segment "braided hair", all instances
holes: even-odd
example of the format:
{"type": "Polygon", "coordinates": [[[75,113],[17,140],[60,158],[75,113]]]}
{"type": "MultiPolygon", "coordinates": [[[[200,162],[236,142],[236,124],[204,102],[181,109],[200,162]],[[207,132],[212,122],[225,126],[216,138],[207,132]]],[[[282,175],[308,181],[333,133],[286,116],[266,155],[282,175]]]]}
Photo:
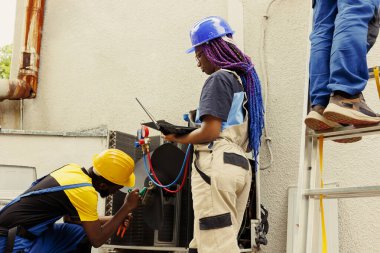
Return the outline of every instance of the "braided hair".
{"type": "Polygon", "coordinates": [[[262,98],[260,81],[253,65],[249,57],[240,50],[233,42],[230,38],[232,36],[228,36],[228,38],[219,37],[201,45],[203,52],[209,61],[218,67],[236,72],[240,76],[246,93],[248,98],[249,129],[249,148],[253,150],[253,155],[256,162],[259,152],[262,130],[264,127],[264,110],[262,98]]]}

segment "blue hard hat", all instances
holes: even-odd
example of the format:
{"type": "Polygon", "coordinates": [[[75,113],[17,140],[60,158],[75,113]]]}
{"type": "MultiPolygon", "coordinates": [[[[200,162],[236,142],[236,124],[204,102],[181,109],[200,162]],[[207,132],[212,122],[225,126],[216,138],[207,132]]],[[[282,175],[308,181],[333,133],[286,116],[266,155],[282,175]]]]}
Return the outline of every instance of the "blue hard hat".
{"type": "Polygon", "coordinates": [[[194,24],[193,28],[190,31],[190,36],[192,47],[185,52],[190,53],[194,51],[196,46],[198,46],[211,40],[229,34],[233,34],[234,32],[229,25],[223,18],[216,16],[211,16],[203,19],[194,24]]]}

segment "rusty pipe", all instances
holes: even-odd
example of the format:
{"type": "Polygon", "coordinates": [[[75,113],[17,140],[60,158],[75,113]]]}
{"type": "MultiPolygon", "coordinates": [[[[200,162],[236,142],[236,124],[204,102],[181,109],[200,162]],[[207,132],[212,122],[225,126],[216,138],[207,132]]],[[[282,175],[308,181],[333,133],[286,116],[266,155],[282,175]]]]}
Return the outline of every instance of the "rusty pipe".
{"type": "Polygon", "coordinates": [[[0,79],[0,102],[7,99],[12,100],[31,98],[35,98],[37,93],[38,79],[39,58],[41,46],[42,29],[44,18],[44,14],[45,0],[28,0],[25,15],[25,31],[23,41],[23,48],[20,65],[18,72],[18,79],[14,80],[10,80],[0,79]]]}
{"type": "Polygon", "coordinates": [[[12,100],[16,100],[29,97],[32,91],[30,84],[25,81],[21,79],[8,80],[6,79],[0,79],[0,102],[6,99],[12,100]]]}

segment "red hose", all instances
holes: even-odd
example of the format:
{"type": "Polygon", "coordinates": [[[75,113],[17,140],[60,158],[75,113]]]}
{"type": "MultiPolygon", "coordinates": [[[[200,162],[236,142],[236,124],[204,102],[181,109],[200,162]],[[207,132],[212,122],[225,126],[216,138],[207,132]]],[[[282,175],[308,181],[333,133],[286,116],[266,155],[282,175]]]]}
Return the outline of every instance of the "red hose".
{"type": "MultiPolygon", "coordinates": [[[[162,188],[166,191],[170,193],[176,193],[180,191],[183,187],[185,183],[186,178],[188,171],[189,159],[190,155],[188,155],[186,162],[185,169],[182,182],[179,188],[175,190],[171,190],[167,188],[162,188]]],[[[151,161],[150,152],[147,152],[148,160],[150,171],[152,174],[154,178],[159,184],[163,185],[159,180],[156,175],[153,169],[151,161]]]]}

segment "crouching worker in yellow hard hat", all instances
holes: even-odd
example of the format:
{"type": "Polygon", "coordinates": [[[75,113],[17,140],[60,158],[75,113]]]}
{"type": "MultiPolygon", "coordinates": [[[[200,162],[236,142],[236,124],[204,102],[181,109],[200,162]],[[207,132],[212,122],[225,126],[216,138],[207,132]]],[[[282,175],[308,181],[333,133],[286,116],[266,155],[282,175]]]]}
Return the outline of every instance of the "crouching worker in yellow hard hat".
{"type": "Polygon", "coordinates": [[[97,191],[102,198],[112,194],[124,186],[133,187],[135,182],[134,167],[134,160],[122,151],[115,149],[108,149],[93,157],[93,166],[87,170],[76,164],[67,164],[33,183],[31,187],[22,194],[0,210],[0,253],[21,252],[37,253],[66,252],[91,252],[91,246],[98,247],[105,243],[128,218],[131,211],[137,207],[140,198],[137,188],[127,196],[123,205],[113,217],[99,217],[97,212],[98,196],[97,191]],[[64,216],[69,216],[73,220],[78,220],[77,224],[71,223],[54,223],[64,216]]]}

